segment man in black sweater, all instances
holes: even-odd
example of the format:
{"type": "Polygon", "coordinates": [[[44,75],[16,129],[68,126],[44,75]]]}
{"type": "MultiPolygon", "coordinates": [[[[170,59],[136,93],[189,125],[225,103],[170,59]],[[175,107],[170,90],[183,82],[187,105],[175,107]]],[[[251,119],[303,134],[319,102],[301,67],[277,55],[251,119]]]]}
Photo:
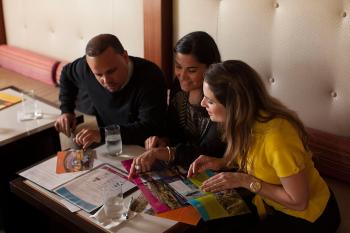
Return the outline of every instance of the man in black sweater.
{"type": "Polygon", "coordinates": [[[156,65],[151,62],[141,58],[128,56],[127,52],[123,47],[118,38],[110,34],[100,34],[91,39],[86,46],[85,56],[78,59],[64,67],[61,75],[60,84],[60,93],[59,98],[61,103],[60,107],[62,114],[56,121],[55,126],[57,130],[69,136],[76,126],[74,111],[76,107],[77,96],[84,96],[82,109],[94,114],[101,130],[83,129],[76,134],[75,141],[85,149],[94,142],[99,143],[104,140],[104,132],[103,127],[115,124],[120,125],[123,144],[134,144],[143,145],[146,138],[152,135],[158,135],[162,133],[164,124],[164,119],[166,107],[166,90],[165,81],[161,71],[156,65]]]}

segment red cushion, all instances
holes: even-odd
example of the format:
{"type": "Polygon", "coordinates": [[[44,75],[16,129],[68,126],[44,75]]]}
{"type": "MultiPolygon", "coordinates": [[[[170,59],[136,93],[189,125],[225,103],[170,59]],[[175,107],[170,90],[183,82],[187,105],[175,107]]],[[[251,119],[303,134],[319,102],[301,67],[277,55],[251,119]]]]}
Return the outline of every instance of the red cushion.
{"type": "Polygon", "coordinates": [[[55,72],[59,62],[52,58],[32,52],[27,50],[6,45],[0,45],[0,66],[10,70],[14,71],[23,75],[43,82],[52,85],[56,85],[54,77],[55,76],[55,72]]]}

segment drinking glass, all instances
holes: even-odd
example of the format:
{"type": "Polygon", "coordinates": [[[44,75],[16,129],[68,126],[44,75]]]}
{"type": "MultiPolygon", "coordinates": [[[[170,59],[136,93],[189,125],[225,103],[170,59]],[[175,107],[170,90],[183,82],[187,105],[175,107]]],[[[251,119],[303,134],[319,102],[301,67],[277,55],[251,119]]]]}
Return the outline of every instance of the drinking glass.
{"type": "Polygon", "coordinates": [[[34,90],[29,90],[27,91],[23,91],[21,94],[21,100],[22,98],[21,107],[21,119],[24,120],[38,119],[42,118],[42,112],[38,105],[38,103],[36,99],[34,90]]]}
{"type": "Polygon", "coordinates": [[[104,211],[106,216],[113,219],[116,218],[120,218],[124,212],[124,206],[123,201],[124,203],[123,196],[122,187],[122,183],[117,182],[115,183],[108,183],[104,186],[103,191],[103,197],[104,211]]]}
{"type": "Polygon", "coordinates": [[[114,156],[119,155],[122,153],[122,140],[120,130],[120,126],[118,125],[113,125],[105,127],[105,139],[107,151],[109,152],[109,154],[114,156]]]}

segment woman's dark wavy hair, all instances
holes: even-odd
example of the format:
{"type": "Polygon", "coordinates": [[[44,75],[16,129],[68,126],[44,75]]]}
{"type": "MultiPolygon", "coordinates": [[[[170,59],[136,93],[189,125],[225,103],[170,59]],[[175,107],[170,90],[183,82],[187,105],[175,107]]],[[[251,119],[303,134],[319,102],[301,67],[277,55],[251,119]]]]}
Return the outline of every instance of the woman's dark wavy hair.
{"type": "Polygon", "coordinates": [[[247,156],[249,149],[252,145],[252,129],[255,121],[263,122],[267,122],[277,117],[286,119],[296,128],[301,138],[304,147],[308,151],[308,136],[303,124],[296,114],[287,108],[278,100],[269,94],[259,74],[251,67],[242,61],[234,60],[229,60],[224,62],[211,65],[205,74],[204,80],[209,86],[215,97],[226,109],[226,120],[222,125],[223,138],[227,143],[227,148],[225,154],[229,167],[239,160],[240,161],[237,165],[241,171],[247,171],[247,156]]]}
{"type": "Polygon", "coordinates": [[[174,48],[174,53],[189,54],[193,55],[197,60],[199,62],[208,66],[214,63],[221,62],[221,58],[219,50],[214,40],[208,33],[201,31],[196,31],[188,34],[181,38],[176,44],[174,48]]]}

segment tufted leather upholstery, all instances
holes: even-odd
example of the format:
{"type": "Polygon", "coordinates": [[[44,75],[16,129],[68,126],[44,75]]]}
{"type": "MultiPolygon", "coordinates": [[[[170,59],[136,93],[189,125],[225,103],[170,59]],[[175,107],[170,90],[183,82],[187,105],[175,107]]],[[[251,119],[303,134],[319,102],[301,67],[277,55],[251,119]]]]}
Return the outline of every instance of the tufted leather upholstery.
{"type": "Polygon", "coordinates": [[[93,36],[100,33],[112,33],[119,37],[125,48],[128,49],[129,54],[142,57],[144,49],[143,44],[143,5],[141,0],[103,0],[103,2],[99,0],[62,0],[56,1],[34,0],[29,1],[25,0],[3,0],[3,5],[4,17],[7,40],[7,44],[26,49],[50,56],[54,56],[61,60],[71,61],[76,58],[83,55],[87,41],[93,36]]]}
{"type": "Polygon", "coordinates": [[[274,0],[174,0],[174,41],[190,31],[197,30],[205,30],[216,39],[224,59],[240,59],[252,65],[262,76],[270,92],[282,101],[289,107],[297,111],[299,115],[307,126],[338,135],[350,137],[350,0],[282,0],[278,1],[274,0]]]}
{"type": "Polygon", "coordinates": [[[211,34],[218,44],[224,60],[231,59],[239,59],[245,61],[256,69],[262,77],[271,94],[279,99],[290,108],[296,111],[309,129],[312,136],[311,146],[315,153],[316,161],[323,175],[335,177],[339,180],[327,179],[335,194],[339,204],[342,218],[338,233],[350,232],[350,225],[347,220],[350,215],[349,195],[350,189],[349,185],[338,181],[343,180],[349,182],[350,172],[350,6],[350,0],[199,0],[174,0],[174,41],[191,31],[198,30],[203,30],[211,34]]]}

